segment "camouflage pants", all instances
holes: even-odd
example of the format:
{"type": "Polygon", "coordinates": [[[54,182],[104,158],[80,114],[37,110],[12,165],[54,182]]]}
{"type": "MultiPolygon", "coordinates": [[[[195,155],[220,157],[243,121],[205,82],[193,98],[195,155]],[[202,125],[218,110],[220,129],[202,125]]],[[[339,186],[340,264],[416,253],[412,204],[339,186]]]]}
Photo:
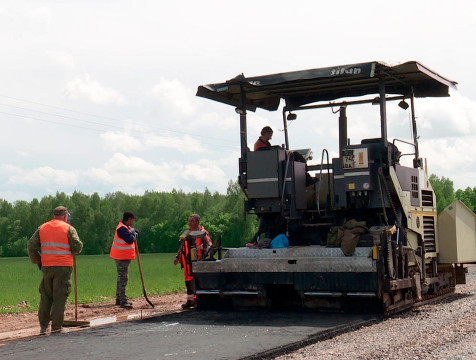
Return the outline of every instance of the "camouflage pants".
{"type": "Polygon", "coordinates": [[[117,272],[117,280],[116,295],[116,299],[121,303],[127,301],[126,290],[127,283],[129,278],[129,267],[131,260],[115,260],[116,264],[117,272]]]}
{"type": "Polygon", "coordinates": [[[71,291],[72,282],[71,281],[72,267],[62,266],[56,266],[52,267],[42,267],[43,278],[40,284],[39,289],[41,296],[38,314],[39,322],[41,327],[46,327],[51,319],[53,332],[62,328],[64,317],[64,312],[66,305],[67,299],[71,291]]]}

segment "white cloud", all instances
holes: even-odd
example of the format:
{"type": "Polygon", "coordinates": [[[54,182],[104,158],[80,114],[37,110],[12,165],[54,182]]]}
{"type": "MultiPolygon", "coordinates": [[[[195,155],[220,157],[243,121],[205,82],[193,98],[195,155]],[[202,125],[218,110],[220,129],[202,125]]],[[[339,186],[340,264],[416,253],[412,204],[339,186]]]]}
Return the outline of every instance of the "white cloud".
{"type": "Polygon", "coordinates": [[[74,59],[72,55],[63,51],[53,50],[51,50],[47,52],[47,53],[51,60],[58,65],[59,65],[64,68],[69,69],[74,69],[75,67],[75,63],[74,59]]]}
{"type": "Polygon", "coordinates": [[[121,151],[128,152],[148,150],[158,148],[174,149],[183,154],[200,153],[206,151],[200,141],[194,138],[189,135],[185,135],[181,137],[176,137],[158,136],[154,134],[142,132],[137,132],[133,136],[127,133],[120,133],[108,132],[101,135],[107,149],[114,151],[121,151]]]}
{"type": "Polygon", "coordinates": [[[29,155],[29,153],[25,151],[19,150],[18,149],[16,153],[22,157],[28,157],[29,155]]]}
{"type": "Polygon", "coordinates": [[[115,153],[104,165],[102,168],[95,168],[91,169],[87,172],[87,176],[93,181],[112,187],[114,191],[127,191],[133,193],[143,193],[144,189],[153,189],[159,191],[169,191],[173,188],[186,188],[186,181],[195,189],[202,187],[197,183],[202,183],[206,186],[214,185],[216,189],[222,190],[226,190],[228,178],[225,173],[214,161],[203,159],[187,164],[182,164],[174,162],[163,162],[160,164],[155,164],[135,156],[128,156],[121,153],[115,153]]]}
{"type": "Polygon", "coordinates": [[[69,82],[68,81],[66,93],[72,100],[86,100],[98,104],[113,104],[124,105],[126,101],[124,97],[115,90],[111,88],[103,86],[98,82],[92,79],[88,73],[84,73],[77,76],[69,82]]]}
{"type": "Polygon", "coordinates": [[[223,170],[217,165],[215,161],[204,159],[202,159],[197,162],[190,164],[185,165],[185,168],[182,175],[185,180],[194,180],[208,184],[214,184],[218,188],[222,189],[224,185],[226,190],[226,185],[228,181],[227,177],[223,170]]]}
{"type": "Polygon", "coordinates": [[[136,151],[140,151],[145,149],[145,147],[137,137],[134,137],[129,134],[125,133],[119,133],[108,131],[100,136],[104,143],[107,149],[114,151],[118,151],[120,150],[126,152],[136,151]]]}
{"type": "Polygon", "coordinates": [[[449,140],[450,139],[437,139],[421,141],[419,145],[421,156],[428,159],[428,172],[449,178],[454,181],[455,189],[462,188],[469,186],[474,187],[476,183],[476,161],[473,156],[474,150],[474,145],[476,142],[476,135],[449,140]]]}
{"type": "MultiPolygon", "coordinates": [[[[219,112],[214,113],[208,112],[210,113],[199,114],[199,120],[195,123],[199,124],[199,127],[209,127],[215,129],[221,129],[226,130],[235,129],[239,129],[239,119],[238,115],[234,116],[224,116],[219,112]]],[[[226,110],[233,110],[230,108],[226,108],[226,110]]],[[[232,111],[228,111],[228,115],[229,113],[232,111]]]]}
{"type": "Polygon", "coordinates": [[[144,142],[147,146],[154,148],[159,147],[174,149],[184,154],[197,153],[201,153],[205,151],[204,147],[199,140],[193,138],[189,135],[185,135],[179,138],[177,137],[165,137],[153,135],[145,137],[144,142]]]}
{"type": "Polygon", "coordinates": [[[119,190],[123,191],[124,188],[134,188],[141,184],[147,184],[147,188],[155,188],[163,190],[169,190],[177,184],[176,179],[180,178],[180,172],[183,167],[179,164],[172,164],[164,163],[161,165],[157,165],[135,156],[127,156],[121,153],[116,153],[104,164],[103,168],[92,168],[87,173],[88,177],[103,184],[109,185],[113,186],[115,190],[119,190]]]}
{"type": "Polygon", "coordinates": [[[416,110],[417,122],[422,130],[421,133],[431,138],[443,138],[474,134],[476,131],[476,102],[456,92],[452,92],[450,98],[442,99],[427,99],[416,104],[416,110]]]}
{"type": "Polygon", "coordinates": [[[52,15],[52,14],[51,10],[49,6],[41,6],[37,7],[33,7],[28,9],[27,13],[27,17],[29,21],[40,25],[45,23],[47,24],[51,23],[52,15]]]}
{"type": "Polygon", "coordinates": [[[188,88],[179,81],[175,79],[171,80],[161,77],[158,83],[154,86],[150,92],[151,96],[157,100],[167,111],[180,115],[185,116],[193,115],[196,110],[196,103],[195,94],[192,89],[188,88]]]}
{"type": "Polygon", "coordinates": [[[75,172],[55,169],[47,166],[31,170],[27,170],[11,165],[3,165],[2,170],[7,174],[8,178],[7,182],[10,184],[21,185],[25,185],[37,187],[59,187],[57,188],[66,187],[75,187],[78,183],[78,177],[75,172]]]}
{"type": "Polygon", "coordinates": [[[22,191],[8,190],[6,191],[0,191],[0,199],[3,199],[11,203],[12,203],[18,200],[29,199],[32,197],[29,193],[22,191]]]}
{"type": "Polygon", "coordinates": [[[0,7],[0,19],[4,18],[2,22],[9,22],[13,25],[18,25],[23,27],[27,26],[31,26],[38,25],[43,26],[46,24],[50,24],[52,19],[52,13],[50,7],[45,5],[35,6],[34,4],[30,4],[25,7],[11,7],[10,9],[6,7],[0,7]]]}
{"type": "Polygon", "coordinates": [[[419,145],[420,151],[423,156],[428,158],[435,167],[440,170],[447,171],[448,173],[447,177],[451,177],[450,175],[456,170],[461,170],[462,167],[470,168],[475,162],[473,154],[474,150],[474,144],[476,141],[476,136],[470,136],[472,137],[458,138],[453,141],[446,139],[436,139],[421,141],[419,145]]]}

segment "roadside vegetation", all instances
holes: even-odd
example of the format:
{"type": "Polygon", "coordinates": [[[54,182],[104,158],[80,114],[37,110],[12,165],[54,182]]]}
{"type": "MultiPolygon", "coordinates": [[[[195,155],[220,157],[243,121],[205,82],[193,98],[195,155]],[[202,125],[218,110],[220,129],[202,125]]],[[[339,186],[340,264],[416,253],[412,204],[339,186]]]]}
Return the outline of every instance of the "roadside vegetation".
{"type": "MultiPolygon", "coordinates": [[[[38,309],[40,295],[38,290],[42,275],[36,265],[30,263],[28,258],[16,257],[18,258],[0,258],[0,308],[0,314],[33,311],[38,309]]],[[[115,295],[117,274],[114,261],[107,255],[80,255],[76,257],[77,267],[78,293],[78,303],[94,303],[115,300],[115,295]]],[[[176,293],[184,290],[183,271],[179,265],[173,266],[174,254],[141,254],[141,261],[147,293],[151,295],[176,293]]],[[[137,261],[133,260],[130,267],[129,282],[127,288],[127,295],[132,298],[143,297],[142,286],[137,261]]],[[[69,303],[74,303],[74,287],[68,299],[69,303]]]]}
{"type": "Polygon", "coordinates": [[[71,214],[70,222],[77,230],[80,238],[84,244],[82,255],[96,255],[109,253],[115,229],[124,211],[133,211],[138,217],[134,225],[140,232],[139,241],[141,253],[167,253],[176,252],[178,248],[178,238],[187,225],[187,220],[190,214],[197,213],[201,216],[201,222],[210,233],[215,243],[220,235],[225,246],[237,247],[249,242],[255,232],[257,222],[255,216],[244,216],[243,209],[244,196],[238,184],[230,182],[226,195],[206,191],[202,193],[185,193],[181,191],[163,192],[147,192],[143,195],[129,195],[119,192],[108,194],[102,199],[97,193],[88,195],[75,191],[71,196],[61,193],[30,201],[17,201],[12,204],[0,198],[0,256],[7,257],[27,256],[26,248],[28,240],[39,225],[51,219],[53,209],[60,205],[66,206],[71,214]]]}

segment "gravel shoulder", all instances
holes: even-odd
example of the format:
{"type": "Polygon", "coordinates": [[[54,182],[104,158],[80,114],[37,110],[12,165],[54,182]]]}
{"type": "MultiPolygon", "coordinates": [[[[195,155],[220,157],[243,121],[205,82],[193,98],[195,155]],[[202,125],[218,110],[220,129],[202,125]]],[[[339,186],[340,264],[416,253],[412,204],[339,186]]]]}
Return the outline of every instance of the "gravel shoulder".
{"type": "Polygon", "coordinates": [[[300,359],[337,359],[341,360],[354,359],[476,359],[476,265],[468,265],[467,283],[463,285],[458,285],[454,294],[430,304],[423,305],[405,313],[394,316],[379,323],[317,343],[277,358],[281,360],[300,359]]]}

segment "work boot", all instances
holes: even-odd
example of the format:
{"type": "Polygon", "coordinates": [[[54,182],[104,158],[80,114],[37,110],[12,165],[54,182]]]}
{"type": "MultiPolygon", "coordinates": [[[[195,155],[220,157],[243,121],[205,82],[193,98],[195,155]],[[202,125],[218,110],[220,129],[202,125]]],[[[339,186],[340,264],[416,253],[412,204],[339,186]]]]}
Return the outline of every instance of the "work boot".
{"type": "MultiPolygon", "coordinates": [[[[121,299],[118,297],[116,297],[116,300],[115,305],[121,305],[121,299]]],[[[130,302],[127,296],[125,296],[123,302],[130,302]]]]}
{"type": "Polygon", "coordinates": [[[132,303],[127,300],[126,301],[122,301],[120,304],[120,307],[123,308],[128,309],[132,309],[133,306],[132,303]]]}
{"type": "Polygon", "coordinates": [[[52,330],[50,335],[55,335],[64,334],[69,332],[69,329],[65,328],[61,327],[63,328],[52,330]]]}
{"type": "Polygon", "coordinates": [[[196,300],[187,300],[187,302],[181,305],[182,309],[189,309],[194,308],[198,305],[197,304],[196,300]]]}
{"type": "Polygon", "coordinates": [[[50,332],[51,328],[50,324],[49,324],[45,326],[40,326],[40,335],[46,335],[50,332]]]}

